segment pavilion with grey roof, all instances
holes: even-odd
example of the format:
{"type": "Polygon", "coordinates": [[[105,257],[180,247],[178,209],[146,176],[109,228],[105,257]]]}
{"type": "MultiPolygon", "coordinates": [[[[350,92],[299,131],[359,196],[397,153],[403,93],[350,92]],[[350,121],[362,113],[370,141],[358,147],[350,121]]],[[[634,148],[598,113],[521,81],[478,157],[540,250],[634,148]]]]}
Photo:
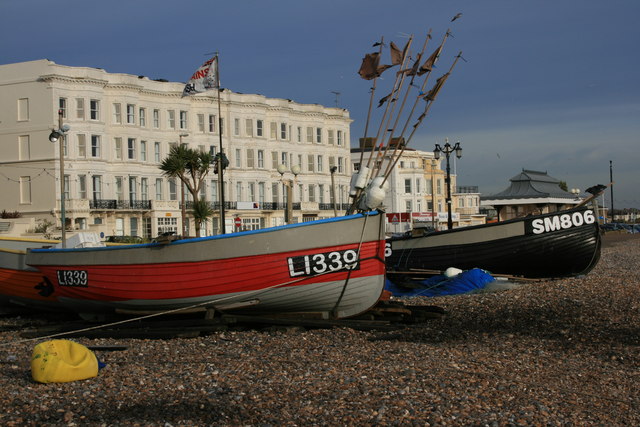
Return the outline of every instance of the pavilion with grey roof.
{"type": "Polygon", "coordinates": [[[578,203],[582,200],[575,195],[560,188],[560,180],[550,176],[545,172],[523,169],[522,172],[510,179],[511,185],[502,192],[482,198],[481,205],[495,207],[500,221],[529,215],[537,215],[567,209],[578,203]]]}

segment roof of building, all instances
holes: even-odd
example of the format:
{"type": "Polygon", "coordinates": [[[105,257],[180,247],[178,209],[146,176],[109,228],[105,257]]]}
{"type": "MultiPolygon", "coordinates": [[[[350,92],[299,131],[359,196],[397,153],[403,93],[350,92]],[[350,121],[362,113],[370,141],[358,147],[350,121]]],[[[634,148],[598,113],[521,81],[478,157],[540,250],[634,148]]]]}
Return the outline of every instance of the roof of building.
{"type": "Polygon", "coordinates": [[[510,179],[511,185],[503,191],[496,194],[483,197],[487,200],[523,199],[536,198],[573,199],[575,198],[572,193],[562,190],[559,185],[561,181],[548,175],[547,172],[536,171],[523,169],[522,172],[510,179]]]}

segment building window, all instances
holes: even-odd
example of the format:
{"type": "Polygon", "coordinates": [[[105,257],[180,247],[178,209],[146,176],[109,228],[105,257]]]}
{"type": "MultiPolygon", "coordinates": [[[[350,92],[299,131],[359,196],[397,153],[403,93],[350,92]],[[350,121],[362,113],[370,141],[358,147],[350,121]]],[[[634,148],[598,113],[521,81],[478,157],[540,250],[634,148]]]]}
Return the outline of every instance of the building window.
{"type": "Polygon", "coordinates": [[[177,187],[175,179],[170,179],[168,180],[169,188],[169,200],[174,201],[178,200],[177,199],[177,187]]]}
{"type": "Polygon", "coordinates": [[[339,157],[338,160],[338,168],[337,172],[340,173],[344,173],[344,162],[342,157],[339,157]]]}
{"type": "Polygon", "coordinates": [[[328,130],[328,144],[333,145],[334,145],[334,131],[332,130],[328,130]]]}
{"type": "Polygon", "coordinates": [[[93,175],[92,178],[92,184],[93,198],[94,200],[98,200],[102,199],[102,177],[98,175],[93,175]]]}
{"type": "Polygon", "coordinates": [[[315,202],[315,185],[313,184],[309,184],[308,187],[308,201],[311,202],[315,202]]]}
{"type": "Polygon", "coordinates": [[[218,181],[216,180],[211,180],[210,183],[210,191],[211,201],[213,202],[217,202],[218,200],[218,181]]]}
{"type": "Polygon", "coordinates": [[[82,158],[86,158],[86,136],[83,134],[77,134],[77,153],[78,157],[82,158]]]}
{"type": "Polygon", "coordinates": [[[78,175],[78,193],[79,199],[86,199],[87,197],[86,179],[86,175],[78,175]]]}
{"type": "Polygon", "coordinates": [[[416,193],[420,193],[421,191],[421,180],[420,178],[416,178],[416,193]]]}
{"type": "Polygon", "coordinates": [[[118,137],[116,137],[115,139],[114,137],[115,155],[115,159],[118,160],[122,160],[122,138],[118,137]]]}
{"type": "Polygon", "coordinates": [[[141,141],[140,144],[140,159],[142,162],[146,162],[147,158],[147,154],[146,149],[147,151],[147,146],[146,141],[141,141]]]}
{"type": "Polygon", "coordinates": [[[278,165],[278,153],[277,151],[273,151],[272,154],[272,169],[276,169],[277,171],[278,165]]]}
{"type": "Polygon", "coordinates": [[[235,136],[239,136],[240,134],[240,119],[236,118],[234,120],[234,134],[235,136]]]}
{"type": "Polygon", "coordinates": [[[240,181],[236,182],[236,200],[239,201],[246,201],[243,199],[242,190],[242,182],[238,182],[240,181]]]}
{"type": "Polygon", "coordinates": [[[319,203],[323,204],[324,202],[324,185],[322,184],[321,183],[318,187],[318,189],[319,203]]]}
{"type": "Polygon", "coordinates": [[[258,201],[262,207],[262,204],[264,204],[265,200],[265,182],[259,182],[258,185],[258,201]]]}
{"type": "Polygon", "coordinates": [[[405,179],[405,193],[411,193],[411,179],[405,179]]]}
{"type": "Polygon", "coordinates": [[[277,123],[275,122],[270,122],[270,138],[275,140],[277,137],[277,123]]]}
{"type": "Polygon", "coordinates": [[[100,158],[101,154],[100,140],[100,136],[96,135],[92,135],[91,138],[91,156],[94,158],[100,158]]]}
{"type": "Polygon", "coordinates": [[[251,182],[249,183],[248,184],[248,201],[252,201],[252,202],[256,200],[255,195],[255,183],[251,182]]]}
{"type": "Polygon", "coordinates": [[[168,110],[168,116],[167,120],[168,128],[170,129],[174,129],[176,128],[175,119],[175,111],[173,110],[168,110]]]}
{"type": "Polygon", "coordinates": [[[206,132],[205,131],[205,125],[204,118],[204,114],[199,114],[197,115],[198,127],[198,131],[202,133],[206,132]]]}
{"type": "Polygon", "coordinates": [[[311,127],[307,127],[306,134],[307,134],[306,141],[308,143],[313,143],[313,128],[311,127]]]}
{"type": "Polygon", "coordinates": [[[62,98],[59,98],[59,111],[63,112],[62,113],[62,117],[66,119],[67,117],[67,100],[68,99],[60,97],[62,98]]]}
{"type": "Polygon", "coordinates": [[[338,130],[337,133],[337,145],[342,147],[343,143],[342,131],[338,130]]]}
{"type": "Polygon", "coordinates": [[[264,167],[264,151],[262,150],[258,150],[257,153],[257,163],[258,161],[257,167],[263,169],[264,167]]]}
{"type": "Polygon", "coordinates": [[[323,172],[323,157],[322,155],[318,155],[317,160],[317,172],[323,172]]]}
{"type": "Polygon", "coordinates": [[[297,141],[298,143],[302,142],[302,127],[298,126],[297,129],[297,141]]]}
{"type": "Polygon", "coordinates": [[[159,201],[163,200],[163,182],[162,178],[156,178],[155,183],[155,200],[159,201]]]}
{"type": "Polygon", "coordinates": [[[308,156],[308,172],[314,172],[315,168],[314,157],[314,155],[310,154],[308,156]]]}
{"type": "Polygon", "coordinates": [[[246,155],[247,157],[246,161],[247,163],[247,168],[253,168],[255,167],[254,160],[255,151],[252,149],[247,149],[246,155]]]}
{"type": "Polygon", "coordinates": [[[157,220],[158,227],[157,232],[158,230],[158,235],[165,233],[178,233],[178,222],[176,217],[159,217],[157,220]]]}
{"type": "Polygon", "coordinates": [[[241,149],[235,149],[235,166],[238,168],[242,167],[241,166],[241,149]]]}
{"type": "Polygon", "coordinates": [[[262,137],[263,135],[263,120],[256,120],[256,136],[262,137]]]}
{"type": "Polygon", "coordinates": [[[115,103],[113,105],[113,122],[116,124],[121,124],[122,122],[121,109],[121,104],[115,103]]]}
{"type": "Polygon", "coordinates": [[[288,157],[288,153],[286,152],[282,152],[281,155],[281,164],[288,167],[289,166],[288,157]]]}
{"type": "Polygon", "coordinates": [[[320,144],[321,142],[322,144],[322,128],[316,128],[316,143],[320,144]]]}
{"type": "Polygon", "coordinates": [[[252,137],[253,135],[253,120],[251,119],[246,119],[245,122],[245,132],[247,136],[252,137]]]}
{"type": "Polygon", "coordinates": [[[187,129],[187,111],[180,111],[180,129],[187,129]]]}
{"type": "Polygon", "coordinates": [[[138,199],[137,198],[137,177],[129,177],[129,200],[133,201],[138,199]]]}
{"type": "Polygon", "coordinates": [[[128,138],[128,147],[127,145],[128,153],[128,159],[131,160],[135,160],[136,158],[136,143],[135,145],[136,140],[133,138],[128,138]]]}
{"type": "Polygon", "coordinates": [[[92,99],[91,101],[90,99],[90,119],[93,120],[99,120],[100,118],[100,104],[99,100],[92,99]]]}
{"type": "Polygon", "coordinates": [[[142,108],[140,108],[139,111],[139,121],[140,127],[146,127],[146,109],[142,108]]]}
{"type": "Polygon", "coordinates": [[[160,110],[156,109],[154,109],[152,114],[153,116],[153,126],[156,130],[157,129],[160,127],[160,110]]]}
{"type": "Polygon", "coordinates": [[[84,99],[82,98],[77,98],[76,101],[76,118],[82,120],[86,119],[85,118],[85,108],[84,99]]]}
{"type": "Polygon", "coordinates": [[[127,104],[127,124],[135,124],[135,106],[132,104],[127,104]]]}
{"type": "Polygon", "coordinates": [[[211,133],[215,133],[216,125],[216,116],[214,115],[209,115],[208,120],[209,118],[209,132],[211,133]]]}
{"type": "Polygon", "coordinates": [[[154,160],[156,163],[160,163],[161,161],[161,157],[160,142],[154,142],[154,160]]]}
{"type": "Polygon", "coordinates": [[[412,202],[411,200],[407,200],[406,202],[405,200],[406,208],[406,212],[412,212],[412,202]]]}
{"type": "Polygon", "coordinates": [[[281,123],[280,126],[280,136],[281,140],[288,140],[287,133],[287,124],[285,123],[281,123]]]}

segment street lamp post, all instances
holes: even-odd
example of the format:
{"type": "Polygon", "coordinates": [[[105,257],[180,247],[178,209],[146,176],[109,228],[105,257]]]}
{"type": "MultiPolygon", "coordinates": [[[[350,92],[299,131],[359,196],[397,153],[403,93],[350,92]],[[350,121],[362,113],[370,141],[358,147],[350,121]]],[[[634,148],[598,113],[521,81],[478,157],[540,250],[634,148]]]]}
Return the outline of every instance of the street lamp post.
{"type": "Polygon", "coordinates": [[[285,224],[289,224],[291,220],[292,214],[292,189],[293,183],[300,172],[300,166],[296,165],[291,167],[291,172],[294,176],[294,180],[285,180],[283,177],[288,170],[287,166],[281,163],[277,168],[277,170],[281,176],[281,180],[283,184],[283,191],[285,198],[284,220],[285,224]]]}
{"type": "Polygon", "coordinates": [[[449,145],[448,138],[445,138],[445,145],[442,147],[436,143],[434,151],[434,158],[438,161],[441,152],[445,154],[446,160],[446,179],[445,179],[447,190],[446,200],[448,215],[448,229],[453,229],[451,198],[451,190],[450,161],[450,154],[455,151],[457,159],[461,158],[462,150],[459,140],[454,146],[449,145]]]}
{"type": "Polygon", "coordinates": [[[63,111],[61,108],[58,112],[58,129],[53,129],[49,136],[49,140],[54,143],[59,142],[60,182],[61,202],[60,209],[61,207],[61,238],[62,248],[66,248],[66,223],[65,200],[64,166],[64,141],[66,132],[70,129],[69,125],[63,124],[63,111]]]}
{"type": "MultiPolygon", "coordinates": [[[[182,223],[182,233],[183,238],[186,237],[186,217],[185,194],[185,184],[181,181],[181,203],[182,209],[181,207],[182,223]]],[[[182,138],[190,135],[184,132],[183,134],[179,134],[179,145],[183,147],[183,142],[182,138]]]]}
{"type": "Polygon", "coordinates": [[[334,218],[335,217],[337,217],[336,199],[335,188],[335,180],[334,175],[337,170],[337,166],[333,166],[330,170],[331,176],[331,193],[333,201],[334,218]]]}

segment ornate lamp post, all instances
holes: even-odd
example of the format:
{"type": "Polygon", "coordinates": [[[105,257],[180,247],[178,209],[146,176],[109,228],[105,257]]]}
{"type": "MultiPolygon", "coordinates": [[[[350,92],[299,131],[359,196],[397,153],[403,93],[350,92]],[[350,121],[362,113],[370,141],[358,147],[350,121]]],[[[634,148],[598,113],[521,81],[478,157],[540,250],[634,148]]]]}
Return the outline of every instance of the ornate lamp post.
{"type": "Polygon", "coordinates": [[[63,111],[61,108],[58,112],[58,129],[53,129],[49,136],[49,140],[54,143],[59,142],[60,182],[61,202],[60,209],[61,207],[61,228],[62,232],[61,236],[62,248],[66,248],[66,224],[65,201],[64,165],[64,145],[65,135],[70,129],[69,125],[63,123],[63,111]]]}
{"type": "Polygon", "coordinates": [[[445,138],[445,145],[442,147],[436,143],[434,151],[434,159],[439,160],[441,151],[446,157],[446,177],[445,181],[447,189],[446,199],[448,215],[448,230],[453,228],[451,200],[451,190],[450,161],[450,154],[455,151],[457,159],[461,158],[462,150],[459,140],[454,146],[449,145],[448,138],[445,138]]]}
{"type": "Polygon", "coordinates": [[[292,214],[292,186],[297,176],[301,172],[300,166],[296,165],[291,167],[291,172],[294,176],[294,180],[284,180],[283,176],[288,170],[287,166],[283,164],[280,164],[277,169],[281,176],[281,180],[283,184],[283,190],[285,198],[285,202],[284,219],[285,224],[289,224],[291,220],[292,214]]]}

